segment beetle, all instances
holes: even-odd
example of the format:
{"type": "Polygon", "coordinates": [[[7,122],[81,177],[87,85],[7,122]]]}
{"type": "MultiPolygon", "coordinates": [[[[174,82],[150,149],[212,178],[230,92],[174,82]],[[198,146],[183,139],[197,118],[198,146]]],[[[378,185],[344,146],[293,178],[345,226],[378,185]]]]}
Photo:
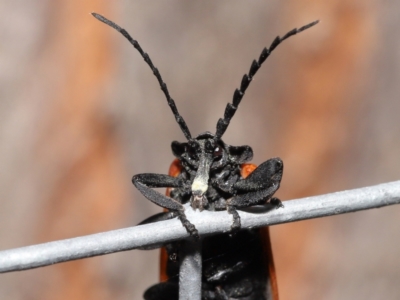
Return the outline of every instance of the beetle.
{"type": "MultiPolygon", "coordinates": [[[[316,21],[290,31],[282,37],[276,37],[269,47],[263,49],[258,59],[252,62],[249,72],[243,76],[240,87],[234,91],[232,103],[227,104],[223,117],[218,120],[215,133],[205,132],[193,138],[185,121],[179,113],[174,100],[170,96],[168,89],[158,70],[153,64],[148,54],[144,52],[138,42],[132,38],[126,30],[99,14],[92,13],[95,18],[120,32],[141,55],[157,79],[175,118],[187,141],[182,143],[175,141],[171,144],[172,152],[176,159],[172,164],[168,175],[148,173],[133,175],[132,182],[145,198],[168,211],[149,218],[141,223],[148,223],[178,217],[184,227],[191,236],[198,239],[199,234],[195,226],[186,218],[184,204],[189,203],[193,209],[217,211],[226,209],[233,219],[230,235],[226,233],[204,238],[203,243],[203,264],[202,299],[277,299],[276,282],[268,233],[268,229],[256,229],[240,230],[241,224],[237,209],[269,203],[277,208],[283,206],[280,200],[273,196],[280,186],[283,172],[283,162],[279,157],[272,158],[257,166],[247,163],[254,156],[250,146],[232,146],[225,143],[222,138],[244,95],[253,77],[270,54],[278,45],[288,38],[317,24],[316,21]],[[168,187],[166,196],[152,188],[168,187]]],[[[164,263],[162,267],[162,282],[151,287],[145,293],[144,298],[148,300],[178,299],[178,284],[177,275],[180,269],[176,258],[179,254],[179,242],[167,244],[163,251],[164,263]]]]}

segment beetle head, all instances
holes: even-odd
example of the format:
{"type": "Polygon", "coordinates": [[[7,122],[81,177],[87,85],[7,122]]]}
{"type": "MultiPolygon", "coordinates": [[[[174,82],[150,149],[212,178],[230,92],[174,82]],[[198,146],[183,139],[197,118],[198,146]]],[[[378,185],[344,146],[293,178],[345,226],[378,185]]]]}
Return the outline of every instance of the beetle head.
{"type": "Polygon", "coordinates": [[[191,203],[193,208],[203,210],[208,202],[204,195],[208,189],[209,179],[211,173],[220,170],[229,165],[237,166],[252,159],[253,154],[252,149],[248,146],[242,146],[236,147],[225,144],[221,139],[216,139],[214,135],[209,132],[205,132],[195,138],[190,140],[186,143],[181,143],[174,141],[171,146],[174,154],[182,163],[185,168],[195,172],[195,176],[192,183],[191,189],[193,197],[191,203]]]}
{"type": "Polygon", "coordinates": [[[235,164],[239,165],[251,160],[253,156],[253,152],[250,146],[231,146],[224,143],[221,139],[217,140],[213,134],[209,132],[205,132],[190,140],[188,142],[182,143],[176,141],[172,142],[171,146],[173,154],[186,165],[192,169],[196,170],[198,169],[201,158],[205,158],[209,161],[211,170],[221,169],[228,164],[235,164]]]}

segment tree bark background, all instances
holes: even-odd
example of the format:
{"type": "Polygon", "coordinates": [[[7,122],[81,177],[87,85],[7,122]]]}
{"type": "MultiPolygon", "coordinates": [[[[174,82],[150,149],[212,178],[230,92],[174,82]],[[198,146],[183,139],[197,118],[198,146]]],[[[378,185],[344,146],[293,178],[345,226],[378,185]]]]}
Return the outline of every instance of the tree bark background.
{"type": "MultiPolygon", "coordinates": [[[[398,125],[400,81],[399,3],[393,0],[381,2],[371,0],[285,1],[236,1],[190,2],[179,0],[165,2],[131,1],[8,1],[0,0],[0,250],[130,226],[161,210],[139,194],[130,183],[131,175],[145,172],[166,173],[173,158],[170,148],[171,141],[184,139],[151,72],[138,53],[116,32],[93,18],[89,12],[96,11],[110,18],[130,32],[137,39],[159,69],[193,135],[206,131],[214,132],[216,123],[251,62],[278,35],[317,19],[321,21],[317,26],[286,41],[275,51],[255,77],[224,137],[226,144],[252,146],[257,164],[277,155],[286,163],[283,180],[277,196],[283,200],[382,183],[400,179],[400,129],[398,125]]],[[[399,299],[400,257],[399,206],[271,227],[281,299],[399,299]]],[[[131,251],[0,276],[0,299],[140,299],[143,291],[157,280],[158,251],[131,251]]]]}

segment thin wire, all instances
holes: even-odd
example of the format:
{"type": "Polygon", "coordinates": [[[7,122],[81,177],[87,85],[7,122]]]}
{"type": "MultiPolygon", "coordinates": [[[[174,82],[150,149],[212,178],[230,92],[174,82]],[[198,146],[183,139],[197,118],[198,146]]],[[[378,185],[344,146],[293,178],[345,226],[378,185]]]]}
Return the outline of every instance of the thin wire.
{"type": "Polygon", "coordinates": [[[179,252],[180,257],[179,280],[179,300],[201,300],[202,267],[202,255],[201,248],[202,244],[201,240],[192,238],[187,240],[182,243],[179,252]]]}
{"type": "MultiPolygon", "coordinates": [[[[188,238],[188,234],[179,221],[175,219],[165,221],[90,235],[14,249],[0,251],[0,269],[1,273],[35,268],[78,259],[141,248],[155,247],[164,243],[188,238]]],[[[285,208],[274,209],[270,206],[254,207],[245,211],[238,211],[242,222],[242,228],[252,228],[279,224],[345,213],[397,204],[400,204],[400,181],[396,181],[369,187],[288,201],[284,201],[285,208]]],[[[201,235],[220,233],[229,231],[232,221],[231,216],[224,211],[216,212],[202,211],[202,212],[186,209],[187,217],[196,227],[201,235]]]]}

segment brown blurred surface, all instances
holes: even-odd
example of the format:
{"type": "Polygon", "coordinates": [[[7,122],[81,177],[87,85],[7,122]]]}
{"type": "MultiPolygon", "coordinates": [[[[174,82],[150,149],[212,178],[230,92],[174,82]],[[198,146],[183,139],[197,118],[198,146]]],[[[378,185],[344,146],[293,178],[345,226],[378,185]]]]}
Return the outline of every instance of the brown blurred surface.
{"type": "MultiPolygon", "coordinates": [[[[398,122],[400,103],[398,99],[400,74],[399,4],[395,1],[302,1],[272,2],[247,1],[189,2],[185,1],[147,2],[70,1],[65,3],[41,0],[34,3],[0,1],[0,100],[0,250],[130,226],[160,210],[136,192],[130,182],[132,174],[145,172],[166,173],[173,158],[170,149],[170,141],[184,139],[151,72],[138,54],[119,34],[90,16],[91,11],[102,13],[124,27],[137,39],[159,69],[193,135],[214,130],[216,122],[253,59],[278,35],[317,19],[321,21],[319,25],[287,41],[274,52],[256,76],[224,137],[226,143],[234,145],[248,144],[254,148],[256,164],[279,155],[286,165],[279,196],[282,200],[371,185],[400,179],[400,129],[398,122]]],[[[281,299],[399,299],[400,257],[399,206],[273,227],[271,232],[281,299]]],[[[145,288],[157,281],[157,251],[133,251],[0,276],[0,299],[139,299],[145,288]]]]}

